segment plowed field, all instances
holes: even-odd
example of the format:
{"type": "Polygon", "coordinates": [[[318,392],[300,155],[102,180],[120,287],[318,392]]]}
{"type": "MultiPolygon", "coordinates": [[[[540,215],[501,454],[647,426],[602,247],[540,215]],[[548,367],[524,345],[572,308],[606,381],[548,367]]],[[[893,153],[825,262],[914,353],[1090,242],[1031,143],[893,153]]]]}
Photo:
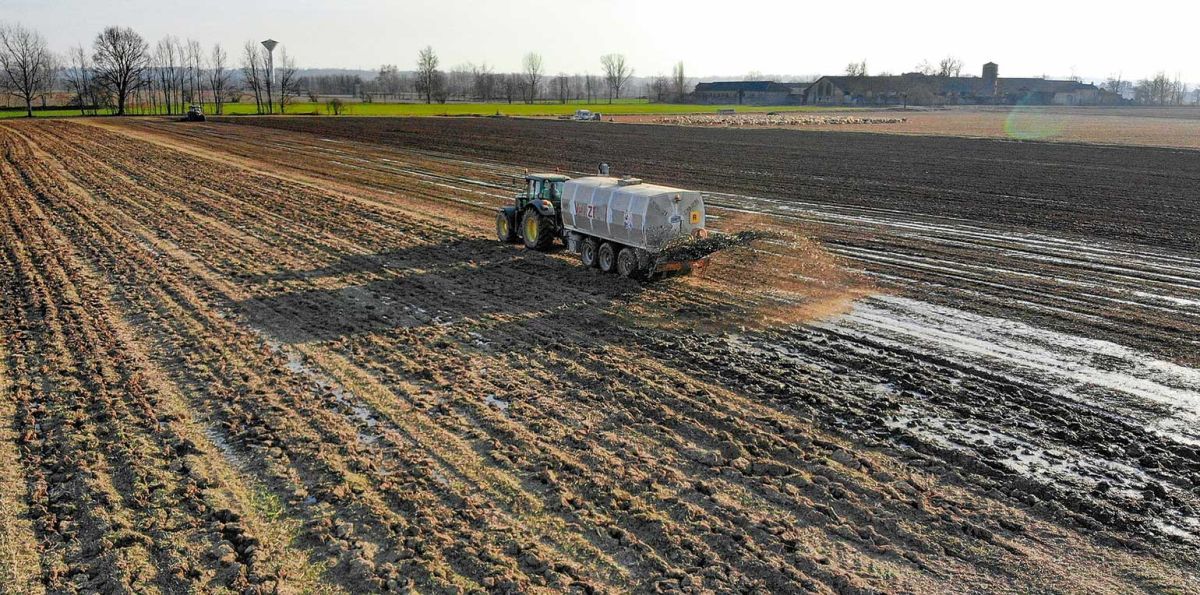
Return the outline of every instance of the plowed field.
{"type": "Polygon", "coordinates": [[[0,590],[40,592],[474,592],[689,592],[1200,591],[1200,374],[1195,353],[1200,322],[1200,258],[1195,254],[1197,154],[1137,149],[1095,157],[1049,146],[862,135],[851,147],[800,133],[783,157],[770,157],[754,137],[734,136],[720,158],[718,129],[656,145],[633,126],[611,127],[626,138],[567,137],[557,122],[430,121],[398,135],[391,120],[277,120],[264,127],[137,120],[4,122],[0,134],[0,590]],[[801,237],[721,257],[709,276],[644,285],[581,268],[570,255],[532,253],[491,239],[492,213],[526,165],[581,170],[602,158],[653,179],[706,189],[715,228],[765,227],[801,237]],[[522,144],[538,136],[553,139],[528,152],[522,144]],[[836,156],[857,150],[859,169],[836,156]]]}

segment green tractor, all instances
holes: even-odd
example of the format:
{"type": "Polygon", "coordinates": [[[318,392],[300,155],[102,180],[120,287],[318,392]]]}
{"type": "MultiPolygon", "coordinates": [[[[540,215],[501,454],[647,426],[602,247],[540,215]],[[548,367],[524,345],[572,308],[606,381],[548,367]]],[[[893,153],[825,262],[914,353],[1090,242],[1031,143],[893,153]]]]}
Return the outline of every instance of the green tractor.
{"type": "Polygon", "coordinates": [[[570,178],[566,175],[538,173],[525,175],[523,191],[515,197],[515,205],[503,207],[497,214],[496,225],[498,240],[508,243],[523,242],[527,248],[539,250],[548,250],[556,237],[562,236],[562,221],[560,208],[564,185],[570,178]]]}

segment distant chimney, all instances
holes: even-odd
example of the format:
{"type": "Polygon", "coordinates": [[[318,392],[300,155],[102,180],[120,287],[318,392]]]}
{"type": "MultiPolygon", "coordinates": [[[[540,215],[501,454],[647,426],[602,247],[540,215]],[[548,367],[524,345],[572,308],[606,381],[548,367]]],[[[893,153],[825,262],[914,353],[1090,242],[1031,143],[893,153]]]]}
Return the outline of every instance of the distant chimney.
{"type": "Polygon", "coordinates": [[[982,78],[993,83],[998,77],[998,65],[992,61],[983,66],[982,78]]]}

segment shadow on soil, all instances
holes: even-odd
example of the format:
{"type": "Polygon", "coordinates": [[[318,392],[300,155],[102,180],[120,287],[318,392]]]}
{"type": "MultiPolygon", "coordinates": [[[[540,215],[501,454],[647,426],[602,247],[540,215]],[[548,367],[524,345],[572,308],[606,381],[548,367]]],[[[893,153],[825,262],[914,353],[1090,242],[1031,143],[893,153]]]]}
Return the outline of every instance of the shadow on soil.
{"type": "Polygon", "coordinates": [[[591,308],[604,307],[619,299],[635,296],[644,288],[639,283],[590,269],[560,255],[538,253],[488,240],[466,239],[366,255],[348,255],[333,264],[319,269],[287,271],[245,279],[246,290],[261,294],[269,282],[305,286],[239,302],[235,305],[251,324],[283,343],[326,341],[400,327],[452,324],[488,315],[527,316],[570,304],[591,308]]]}

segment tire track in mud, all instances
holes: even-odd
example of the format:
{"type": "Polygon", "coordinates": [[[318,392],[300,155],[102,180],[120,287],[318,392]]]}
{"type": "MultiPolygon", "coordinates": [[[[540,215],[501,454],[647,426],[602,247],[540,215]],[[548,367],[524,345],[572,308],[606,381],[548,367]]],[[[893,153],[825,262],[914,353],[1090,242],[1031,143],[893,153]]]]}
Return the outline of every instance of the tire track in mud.
{"type": "MultiPolygon", "coordinates": [[[[840,244],[860,249],[851,256],[879,275],[899,277],[885,286],[946,305],[968,304],[977,311],[1005,317],[1028,318],[1061,331],[1101,337],[1194,365],[1200,313],[1195,294],[1197,261],[1183,250],[1196,215],[1181,184],[1196,173],[1186,151],[928,138],[902,138],[838,134],[828,147],[845,144],[838,152],[879,153],[887,143],[935,147],[940,142],[959,157],[930,164],[918,155],[916,170],[879,169],[849,156],[835,164],[808,144],[831,135],[790,131],[759,132],[701,131],[629,126],[581,128],[571,129],[588,148],[571,143],[550,152],[542,141],[509,174],[534,164],[578,171],[606,158],[597,147],[617,147],[627,167],[687,186],[713,189],[710,202],[725,208],[820,222],[819,237],[837,251],[840,244]],[[938,274],[925,265],[914,273],[914,261],[883,263],[878,257],[897,254],[928,255],[944,263],[983,262],[1012,286],[997,293],[978,280],[938,274]],[[1154,281],[1150,295],[1139,295],[1141,287],[1121,281],[1112,264],[1135,271],[1137,283],[1190,261],[1190,287],[1160,286],[1154,281]],[[768,138],[805,156],[788,161],[754,143],[768,138]],[[738,167],[729,164],[721,138],[742,140],[749,155],[737,151],[738,167]],[[1145,164],[1152,158],[1175,163],[1178,179],[1166,179],[1145,164]],[[1000,163],[1032,163],[1037,173],[1014,180],[1000,163]],[[1079,281],[1101,298],[1073,304],[1062,299],[1080,292],[1079,281]],[[1100,174],[1089,160],[1116,161],[1094,180],[1080,174],[1100,174]],[[1156,226],[1160,211],[1173,211],[1180,215],[1156,226]],[[1008,236],[1003,254],[987,239],[1008,236]],[[997,213],[980,215],[979,204],[994,204],[997,213]],[[1076,230],[1080,221],[1097,223],[1097,230],[1076,230]],[[927,278],[940,284],[913,286],[912,280],[927,278]],[[993,222],[1014,217],[1026,227],[993,222]],[[1146,311],[1148,304],[1171,309],[1158,314],[1146,311]],[[1037,292],[1021,288],[1037,277],[1037,292]],[[982,289],[982,295],[963,295],[966,288],[982,289]],[[697,138],[690,144],[677,142],[676,136],[697,138]],[[1087,276],[1097,266],[1102,273],[1097,279],[1087,276]],[[1054,192],[1075,198],[1050,200],[1054,192]],[[668,162],[660,154],[669,148],[673,152],[668,162]],[[746,163],[757,163],[755,171],[745,171],[746,163]],[[764,180],[775,180],[784,185],[766,186],[764,180]],[[792,162],[811,164],[797,171],[792,162]],[[1148,205],[1131,212],[1130,204],[1148,205]]],[[[426,122],[419,119],[321,120],[287,118],[268,121],[242,121],[294,151],[358,150],[369,139],[424,158],[431,150],[454,151],[478,160],[513,160],[511,142],[500,131],[518,138],[559,128],[562,123],[524,120],[501,122],[466,119],[426,122]],[[317,133],[309,143],[271,129],[317,133]]],[[[237,137],[212,124],[201,131],[171,131],[200,142],[237,137]]],[[[370,173],[381,166],[376,148],[355,165],[355,173],[370,173]]],[[[483,162],[476,171],[496,172],[497,162],[483,162]]],[[[256,158],[252,148],[232,149],[247,158],[256,158]]],[[[892,151],[882,164],[901,159],[892,151]]],[[[141,122],[140,126],[161,128],[161,123],[141,122]]],[[[468,184],[459,184],[463,195],[471,191],[468,184]]]]}
{"type": "Polygon", "coordinates": [[[831,206],[885,207],[930,215],[998,223],[1003,227],[1083,238],[1121,241],[1184,250],[1197,243],[1200,214],[1188,199],[1200,175],[1195,151],[1188,150],[856,133],[779,130],[721,130],[645,125],[591,125],[549,120],[509,118],[228,118],[223,123],[254,128],[313,133],[319,137],[446,153],[465,158],[590,172],[600,160],[619,165],[618,170],[691,188],[751,195],[816,201],[831,206]]]}
{"type": "MultiPolygon", "coordinates": [[[[18,128],[38,145],[48,147],[80,191],[44,201],[45,214],[114,285],[113,303],[152,341],[151,359],[176,381],[194,416],[210,427],[211,452],[221,448],[279,497],[288,518],[304,525],[303,535],[281,551],[332,562],[324,578],[350,588],[402,586],[409,576],[421,590],[564,588],[868,591],[902,584],[927,590],[966,580],[982,586],[1033,580],[1046,587],[1073,585],[1078,568],[1091,568],[1097,590],[1120,590],[1112,573],[1050,544],[1060,540],[1118,567],[1144,569],[1123,581],[1186,581],[1157,560],[1093,544],[1013,508],[1009,495],[984,495],[973,476],[921,468],[901,454],[856,446],[811,425],[846,429],[846,420],[794,406],[779,370],[759,375],[753,350],[738,345],[732,359],[748,369],[724,370],[725,350],[702,344],[711,334],[688,335],[636,323],[640,313],[713,310],[728,305],[721,293],[683,285],[649,287],[603,278],[555,256],[530,255],[485,241],[460,239],[485,213],[469,209],[449,224],[413,206],[446,189],[394,171],[371,181],[350,202],[312,185],[215,165],[111,133],[83,140],[112,147],[103,160],[56,144],[80,134],[75,124],[50,129],[18,128]],[[1070,559],[1073,566],[1058,574],[1033,563],[1054,558],[1070,559]],[[361,211],[379,225],[352,225],[361,211]],[[297,216],[262,217],[265,210],[297,216]]],[[[437,162],[444,176],[471,177],[470,165],[437,162]]],[[[822,406],[846,396],[841,390],[822,395],[822,406]]],[[[426,161],[417,158],[402,170],[420,169],[426,161]]]]}
{"type": "MultiPolygon", "coordinates": [[[[1105,269],[1108,269],[1108,266],[1104,266],[1105,269]]],[[[919,226],[912,226],[915,227],[921,227],[919,226]]],[[[1075,263],[1071,263],[1069,264],[1073,264],[1075,263]]],[[[975,234],[978,235],[980,234],[975,234]]],[[[1077,274],[1072,274],[1075,275],[1077,274]]],[[[928,227],[927,225],[926,227],[928,227]]]]}
{"type": "MultiPolygon", "coordinates": [[[[348,483],[347,478],[344,474],[336,474],[331,477],[326,477],[325,481],[327,490],[331,488],[333,489],[334,500],[343,499],[349,495],[348,492],[344,494],[338,493],[345,489],[344,484],[348,483]]],[[[307,439],[302,439],[301,442],[315,443],[318,444],[323,442],[333,444],[341,443],[345,441],[345,435],[330,431],[324,433],[324,437],[315,437],[307,439]]],[[[335,527],[333,532],[338,532],[342,533],[338,537],[349,537],[348,524],[341,521],[337,521],[339,524],[335,527]]],[[[298,443],[294,441],[282,441],[281,444],[288,446],[289,452],[302,452],[307,449],[300,449],[298,443]]],[[[366,573],[359,572],[360,575],[365,574],[369,576],[360,578],[360,580],[370,579],[364,584],[372,584],[372,580],[380,580],[373,576],[374,572],[366,573]]],[[[224,372],[225,365],[233,362],[229,361],[237,358],[231,357],[227,357],[218,364],[224,372]]],[[[259,346],[257,345],[251,346],[243,345],[243,349],[249,353],[255,352],[259,346]]],[[[246,430],[245,434],[256,435],[258,429],[253,427],[246,430]]],[[[269,447],[274,441],[268,438],[260,441],[269,447]]],[[[317,520],[317,524],[318,528],[332,528],[321,525],[323,522],[328,524],[328,521],[317,520]]],[[[239,438],[246,439],[245,435],[241,436],[234,436],[230,442],[236,442],[239,438]]],[[[294,427],[288,428],[289,433],[297,433],[299,428],[294,427]]],[[[335,420],[326,416],[322,421],[327,424],[335,420]]],[[[188,345],[185,343],[178,345],[178,349],[187,349],[188,345]]],[[[256,413],[250,412],[251,422],[256,421],[252,418],[257,417],[256,413]]],[[[231,372],[239,372],[246,375],[247,370],[231,370],[231,372]]],[[[216,381],[221,384],[227,384],[228,381],[222,383],[218,377],[210,379],[216,381]]],[[[363,560],[363,558],[354,557],[349,561],[363,560]]],[[[435,577],[432,584],[436,585],[438,580],[443,580],[435,577]]],[[[319,407],[309,407],[309,409],[319,411],[319,407]]],[[[416,534],[419,535],[420,528],[415,526],[416,534]]],[[[399,523],[397,519],[392,519],[391,524],[399,523]]],[[[220,336],[222,334],[219,330],[213,334],[220,336]]],[[[294,403],[288,403],[294,408],[298,405],[294,403]]],[[[272,450],[282,450],[277,447],[272,447],[272,450]]],[[[364,494],[358,493],[358,497],[364,497],[364,494]]],[[[365,564],[359,563],[359,565],[365,568],[365,564]]],[[[382,521],[388,521],[386,516],[382,521]]],[[[390,523],[384,522],[384,527],[390,523]]],[[[227,398],[230,395],[221,395],[227,398]]],[[[423,552],[421,553],[427,554],[430,552],[423,552]]],[[[415,543],[420,540],[413,540],[415,543]]]]}
{"type": "Polygon", "coordinates": [[[13,423],[16,419],[18,402],[22,395],[18,395],[11,381],[12,376],[7,365],[9,358],[4,342],[0,342],[0,423],[0,460],[5,462],[0,468],[0,553],[0,591],[36,594],[45,592],[45,587],[39,580],[41,567],[40,550],[29,512],[29,507],[25,497],[25,477],[20,463],[19,438],[13,423]]]}
{"type": "MultiPolygon", "coordinates": [[[[77,396],[71,405],[35,403],[25,419],[36,424],[27,439],[35,441],[37,431],[48,426],[59,432],[50,455],[63,456],[62,450],[73,445],[87,452],[104,445],[113,468],[111,482],[95,481],[95,497],[78,491],[67,502],[54,484],[79,478],[97,477],[84,456],[79,470],[67,470],[59,460],[48,460],[50,488],[35,484],[31,493],[50,492],[46,534],[71,537],[88,530],[95,532],[82,542],[99,550],[66,553],[96,560],[82,571],[49,555],[45,579],[52,589],[85,588],[89,583],[108,584],[102,590],[117,589],[116,583],[138,583],[142,589],[150,586],[137,576],[147,557],[153,560],[153,583],[166,592],[178,591],[184,581],[191,583],[213,581],[245,590],[256,590],[246,581],[261,582],[262,577],[246,571],[261,543],[244,528],[242,515],[221,505],[237,498],[218,483],[222,473],[234,480],[213,448],[198,447],[203,432],[191,425],[172,387],[151,383],[163,374],[147,366],[128,331],[102,310],[105,300],[88,271],[66,260],[41,267],[48,271],[69,270],[70,274],[48,284],[71,292],[61,296],[45,293],[32,299],[43,320],[53,323],[60,306],[69,314],[81,314],[99,326],[91,328],[68,316],[70,334],[36,347],[24,344],[21,354],[63,353],[63,342],[82,354],[77,362],[48,362],[40,368],[44,376],[48,367],[60,374],[79,368],[93,371],[88,384],[76,381],[62,386],[63,396],[77,396]],[[61,409],[75,414],[64,421],[37,422],[33,416],[61,409]],[[89,412],[99,428],[80,427],[89,412]],[[61,584],[63,572],[73,572],[73,584],[61,584]],[[114,377],[123,379],[120,387],[104,388],[114,377]],[[70,513],[79,509],[85,518],[75,520],[70,513]],[[74,285],[70,280],[90,280],[87,286],[74,285]],[[81,398],[89,387],[95,388],[88,399],[81,398]],[[105,507],[114,507],[112,516],[101,512],[105,507]],[[128,510],[115,504],[125,499],[128,510]]],[[[46,232],[52,219],[42,208],[67,202],[69,191],[41,184],[44,164],[27,158],[17,164],[41,203],[28,202],[17,212],[37,214],[40,229],[46,232]]],[[[58,258],[71,252],[53,232],[41,236],[60,247],[51,252],[58,258]]],[[[22,284],[48,288],[36,273],[22,284]]],[[[22,242],[9,244],[24,248],[33,245],[28,234],[22,242]]],[[[34,317],[21,324],[39,330],[34,317]]]]}

